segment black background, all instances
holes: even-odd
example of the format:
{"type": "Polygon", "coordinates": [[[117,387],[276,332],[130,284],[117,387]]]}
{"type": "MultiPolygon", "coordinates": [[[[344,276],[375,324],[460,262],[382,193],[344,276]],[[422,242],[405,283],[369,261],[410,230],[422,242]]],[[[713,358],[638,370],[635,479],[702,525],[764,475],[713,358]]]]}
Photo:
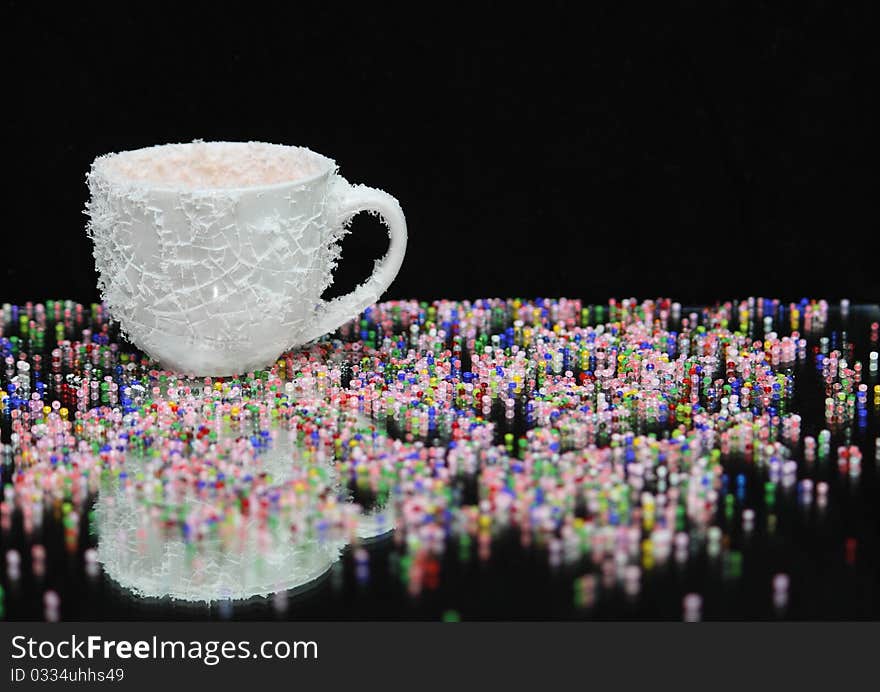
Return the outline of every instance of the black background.
{"type": "MultiPolygon", "coordinates": [[[[94,157],[107,152],[191,139],[261,140],[306,146],[337,159],[346,178],[385,189],[399,198],[408,218],[410,243],[405,265],[387,297],[573,296],[598,301],[610,296],[669,297],[692,303],[749,295],[877,300],[877,157],[875,149],[878,23],[871,3],[815,2],[779,3],[638,4],[612,11],[588,4],[431,4],[393,11],[346,3],[206,4],[119,3],[98,10],[79,2],[66,11],[49,3],[10,3],[3,44],[7,127],[2,300],[16,302],[66,296],[88,302],[97,298],[91,246],[84,233],[85,173],[94,157]]],[[[377,222],[360,218],[347,240],[333,293],[345,292],[364,279],[387,243],[377,222]]]]}

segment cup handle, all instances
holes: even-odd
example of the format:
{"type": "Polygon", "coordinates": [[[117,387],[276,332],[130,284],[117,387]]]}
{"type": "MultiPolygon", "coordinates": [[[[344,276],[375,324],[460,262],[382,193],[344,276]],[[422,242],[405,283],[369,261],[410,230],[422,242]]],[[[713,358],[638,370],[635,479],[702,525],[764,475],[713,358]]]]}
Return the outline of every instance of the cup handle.
{"type": "Polygon", "coordinates": [[[346,226],[354,216],[361,212],[368,212],[379,216],[388,229],[390,244],[387,254],[376,262],[373,272],[367,281],[349,294],[327,301],[320,301],[318,322],[299,340],[304,344],[334,330],[376,302],[393,281],[402,265],[407,243],[407,233],[405,217],[397,200],[386,192],[363,185],[353,185],[338,177],[335,194],[339,195],[337,225],[346,226]]]}

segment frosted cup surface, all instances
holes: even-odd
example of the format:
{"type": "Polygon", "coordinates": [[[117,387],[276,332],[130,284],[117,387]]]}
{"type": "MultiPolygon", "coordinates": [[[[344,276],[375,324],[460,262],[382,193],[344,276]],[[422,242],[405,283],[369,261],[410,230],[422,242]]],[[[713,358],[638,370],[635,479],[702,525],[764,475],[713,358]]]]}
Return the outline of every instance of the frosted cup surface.
{"type": "Polygon", "coordinates": [[[198,142],[165,145],[101,156],[94,161],[87,176],[91,197],[86,209],[102,297],[127,338],[166,368],[189,375],[227,376],[264,368],[287,349],[306,343],[333,330],[377,301],[399,271],[406,249],[406,221],[397,199],[380,190],[351,184],[339,175],[334,161],[306,148],[253,142],[198,142]],[[377,262],[372,276],[352,293],[327,302],[320,297],[332,282],[332,271],[341,254],[338,244],[353,216],[362,211],[378,214],[389,230],[389,253],[377,262]]]}

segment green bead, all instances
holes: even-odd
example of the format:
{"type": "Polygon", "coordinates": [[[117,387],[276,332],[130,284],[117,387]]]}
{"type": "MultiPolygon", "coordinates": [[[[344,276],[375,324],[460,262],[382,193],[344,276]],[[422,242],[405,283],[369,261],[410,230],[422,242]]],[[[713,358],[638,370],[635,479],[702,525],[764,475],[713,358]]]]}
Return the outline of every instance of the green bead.
{"type": "Polygon", "coordinates": [[[765,483],[765,501],[767,505],[771,506],[775,504],[776,485],[773,481],[769,481],[765,483]]]}

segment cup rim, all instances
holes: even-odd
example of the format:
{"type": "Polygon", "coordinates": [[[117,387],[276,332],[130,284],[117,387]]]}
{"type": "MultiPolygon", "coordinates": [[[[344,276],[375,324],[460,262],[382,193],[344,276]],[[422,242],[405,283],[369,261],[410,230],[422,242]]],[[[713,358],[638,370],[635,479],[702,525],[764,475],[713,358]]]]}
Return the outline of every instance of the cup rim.
{"type": "Polygon", "coordinates": [[[252,140],[244,141],[213,140],[206,141],[197,139],[190,142],[171,142],[115,152],[109,152],[95,158],[91,166],[89,177],[96,174],[102,176],[110,185],[136,188],[156,192],[179,194],[240,194],[248,192],[270,191],[288,187],[295,187],[313,182],[335,171],[337,167],[335,160],[303,146],[282,144],[252,140]],[[285,149],[292,149],[313,158],[323,165],[323,171],[303,177],[269,184],[232,187],[216,187],[208,186],[190,187],[183,185],[172,185],[142,180],[136,180],[115,176],[107,170],[106,164],[112,160],[125,155],[152,149],[162,149],[171,147],[188,146],[195,144],[217,145],[238,144],[258,144],[285,149]]]}

